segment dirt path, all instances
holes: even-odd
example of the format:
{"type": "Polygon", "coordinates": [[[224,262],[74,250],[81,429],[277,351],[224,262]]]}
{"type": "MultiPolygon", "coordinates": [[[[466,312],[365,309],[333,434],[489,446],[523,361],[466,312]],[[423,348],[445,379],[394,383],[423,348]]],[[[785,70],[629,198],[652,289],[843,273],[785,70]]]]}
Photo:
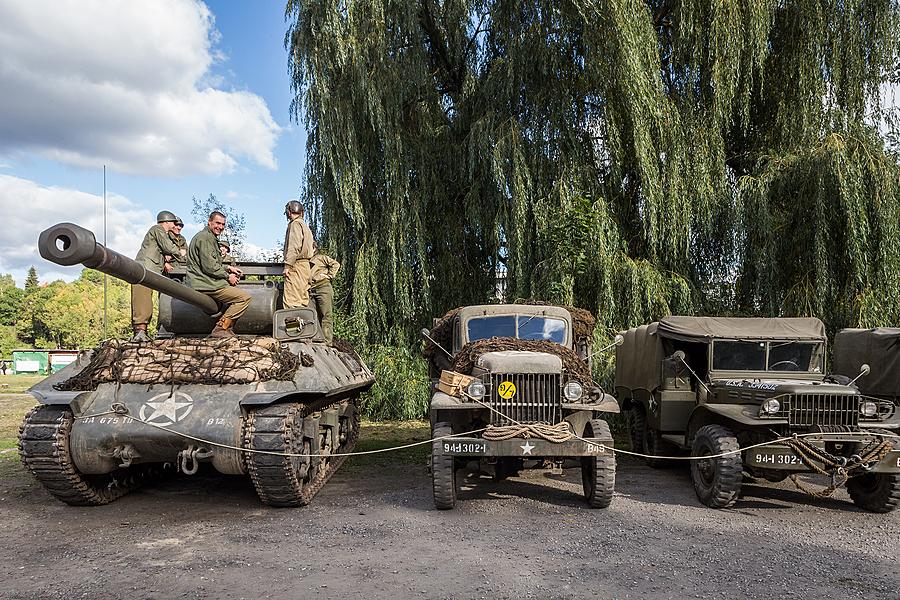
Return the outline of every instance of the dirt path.
{"type": "Polygon", "coordinates": [[[394,467],[365,464],[340,471],[309,508],[276,510],[260,506],[247,479],[212,474],[169,480],[126,497],[109,506],[87,509],[67,507],[53,500],[25,473],[7,473],[0,481],[0,598],[283,598],[304,597],[331,598],[736,598],[740,597],[897,599],[900,586],[895,547],[900,534],[900,514],[872,515],[854,510],[842,491],[835,500],[813,500],[790,489],[790,484],[747,486],[744,499],[735,510],[714,511],[698,505],[684,469],[655,471],[627,458],[620,462],[616,499],[608,510],[586,510],[580,499],[580,474],[572,469],[560,477],[537,471],[497,484],[486,478],[466,480],[458,510],[443,513],[433,509],[429,477],[420,458],[394,467]]]}

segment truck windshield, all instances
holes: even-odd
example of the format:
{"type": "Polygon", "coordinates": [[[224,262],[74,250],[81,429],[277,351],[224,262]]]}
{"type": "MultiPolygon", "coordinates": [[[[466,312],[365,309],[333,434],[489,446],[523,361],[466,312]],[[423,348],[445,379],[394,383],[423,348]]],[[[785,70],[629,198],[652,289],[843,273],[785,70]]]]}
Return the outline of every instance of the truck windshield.
{"type": "Polygon", "coordinates": [[[566,339],[566,320],[550,317],[529,315],[498,315],[472,318],[467,323],[467,338],[469,342],[494,337],[511,337],[526,340],[545,340],[563,344],[566,339]]]}
{"type": "Polygon", "coordinates": [[[756,341],[715,340],[713,344],[713,370],[739,371],[810,372],[821,373],[823,365],[824,345],[820,342],[770,341],[772,342],[756,341]]]}

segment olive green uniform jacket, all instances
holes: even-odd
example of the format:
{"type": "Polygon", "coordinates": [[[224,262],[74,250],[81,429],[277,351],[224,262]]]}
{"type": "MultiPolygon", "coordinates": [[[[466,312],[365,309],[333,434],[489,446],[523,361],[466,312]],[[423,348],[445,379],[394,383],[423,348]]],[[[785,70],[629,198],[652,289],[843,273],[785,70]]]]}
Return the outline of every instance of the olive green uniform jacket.
{"type": "Polygon", "coordinates": [[[164,255],[180,255],[180,251],[175,241],[171,238],[166,230],[160,224],[156,224],[149,229],[145,235],[140,249],[136,256],[135,260],[143,265],[144,267],[157,273],[162,273],[164,268],[164,255]]]}
{"type": "Polygon", "coordinates": [[[187,256],[187,271],[186,284],[197,291],[214,291],[229,286],[228,279],[228,273],[223,264],[219,249],[217,236],[206,226],[193,237],[190,243],[187,256]]]}
{"type": "MultiPolygon", "coordinates": [[[[176,234],[173,232],[169,232],[169,237],[173,240],[180,250],[182,249],[187,250],[188,247],[188,243],[185,237],[181,234],[176,234]]],[[[180,252],[172,255],[171,263],[185,265],[187,260],[186,255],[182,256],[180,252]]]]}

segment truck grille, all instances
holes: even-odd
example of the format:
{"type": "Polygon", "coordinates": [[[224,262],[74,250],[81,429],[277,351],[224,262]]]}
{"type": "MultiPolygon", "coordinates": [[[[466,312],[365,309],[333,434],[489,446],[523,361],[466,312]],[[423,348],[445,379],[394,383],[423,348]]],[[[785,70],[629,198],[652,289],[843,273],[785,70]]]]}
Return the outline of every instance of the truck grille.
{"type": "Polygon", "coordinates": [[[836,426],[844,426],[857,427],[859,418],[859,397],[854,395],[839,395],[811,394],[809,395],[791,395],[786,398],[782,411],[787,418],[791,427],[836,426]]]}
{"type": "Polygon", "coordinates": [[[542,422],[556,425],[561,419],[561,391],[559,374],[507,374],[493,373],[490,378],[490,404],[498,413],[491,411],[491,423],[495,425],[511,424],[513,420],[520,423],[542,422]],[[516,393],[509,399],[501,398],[497,390],[502,382],[512,382],[516,388],[516,393]]]}

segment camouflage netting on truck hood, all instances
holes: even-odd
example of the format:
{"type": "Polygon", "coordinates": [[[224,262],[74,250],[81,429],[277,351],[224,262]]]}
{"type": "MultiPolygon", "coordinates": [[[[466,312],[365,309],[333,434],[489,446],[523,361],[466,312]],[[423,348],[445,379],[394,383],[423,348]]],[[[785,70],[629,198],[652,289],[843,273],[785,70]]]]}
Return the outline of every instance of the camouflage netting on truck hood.
{"type": "MultiPolygon", "coordinates": [[[[596,319],[588,310],[580,308],[555,305],[549,303],[537,301],[525,301],[517,304],[548,306],[557,306],[568,311],[571,315],[573,328],[573,336],[575,340],[582,338],[592,338],[596,323],[596,319]]],[[[430,337],[443,347],[449,349],[452,344],[453,328],[454,319],[463,307],[458,307],[447,312],[438,320],[430,331],[430,337]]],[[[430,358],[436,349],[433,343],[426,340],[422,353],[423,357],[430,358]]]]}
{"type": "Polygon", "coordinates": [[[450,370],[465,374],[471,373],[479,357],[486,353],[511,350],[522,351],[540,352],[556,355],[562,360],[564,368],[568,374],[576,378],[585,384],[593,384],[591,373],[587,364],[572,350],[551,341],[521,340],[514,338],[493,338],[476,341],[465,345],[454,358],[450,370]]]}
{"type": "MultiPolygon", "coordinates": [[[[141,343],[118,340],[107,341],[96,349],[89,364],[72,377],[54,386],[59,391],[86,391],[96,389],[98,385],[111,382],[154,385],[205,384],[213,385],[242,384],[268,380],[291,380],[301,365],[301,358],[283,347],[274,338],[256,338],[251,340],[238,338],[216,339],[189,339],[177,338],[141,343]]],[[[304,356],[304,364],[311,363],[311,357],[304,356]]]]}

